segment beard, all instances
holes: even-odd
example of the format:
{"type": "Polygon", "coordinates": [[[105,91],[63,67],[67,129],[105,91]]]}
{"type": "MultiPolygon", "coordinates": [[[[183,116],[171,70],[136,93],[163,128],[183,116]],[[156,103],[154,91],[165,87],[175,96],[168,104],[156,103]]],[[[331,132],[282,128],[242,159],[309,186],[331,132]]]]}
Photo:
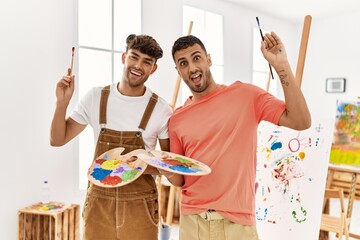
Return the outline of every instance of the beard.
{"type": "Polygon", "coordinates": [[[208,88],[209,84],[210,84],[211,74],[210,70],[209,70],[204,73],[206,74],[202,74],[203,81],[199,84],[195,85],[191,85],[189,80],[186,83],[192,92],[200,93],[204,91],[208,88]]]}
{"type": "Polygon", "coordinates": [[[143,85],[145,82],[146,81],[133,81],[129,80],[128,82],[130,87],[132,88],[136,88],[143,85]]]}
{"type": "Polygon", "coordinates": [[[142,77],[137,79],[135,78],[134,77],[130,72],[131,71],[127,72],[127,79],[126,81],[131,88],[136,88],[142,86],[146,81],[149,76],[142,76],[142,77]]]}
{"type": "Polygon", "coordinates": [[[205,83],[199,85],[191,86],[188,85],[192,92],[200,93],[206,90],[208,86],[208,85],[205,81],[205,83]]]}

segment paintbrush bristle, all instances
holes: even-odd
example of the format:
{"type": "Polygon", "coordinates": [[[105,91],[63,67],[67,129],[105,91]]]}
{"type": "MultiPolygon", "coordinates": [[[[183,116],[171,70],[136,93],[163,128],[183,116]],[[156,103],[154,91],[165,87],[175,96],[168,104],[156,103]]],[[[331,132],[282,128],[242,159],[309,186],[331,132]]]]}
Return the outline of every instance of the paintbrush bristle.
{"type": "Polygon", "coordinates": [[[72,47],[72,56],[74,56],[75,48],[76,47],[72,47]]]}

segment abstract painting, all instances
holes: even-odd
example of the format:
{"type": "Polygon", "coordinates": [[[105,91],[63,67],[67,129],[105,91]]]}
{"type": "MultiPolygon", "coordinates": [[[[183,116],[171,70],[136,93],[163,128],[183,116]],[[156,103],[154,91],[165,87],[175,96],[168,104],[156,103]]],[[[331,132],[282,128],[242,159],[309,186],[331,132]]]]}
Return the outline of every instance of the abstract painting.
{"type": "Polygon", "coordinates": [[[360,102],[360,98],[359,101],[338,101],[337,106],[336,113],[336,117],[333,142],[331,150],[330,159],[330,163],[350,165],[360,167],[360,102]]]}
{"type": "Polygon", "coordinates": [[[296,131],[288,128],[276,126],[267,122],[260,122],[258,129],[257,168],[256,201],[256,213],[257,227],[260,239],[265,240],[286,240],[290,239],[295,240],[314,239],[318,238],[323,198],[330,152],[333,127],[333,120],[319,121],[313,121],[312,127],[303,131],[296,131]]]}

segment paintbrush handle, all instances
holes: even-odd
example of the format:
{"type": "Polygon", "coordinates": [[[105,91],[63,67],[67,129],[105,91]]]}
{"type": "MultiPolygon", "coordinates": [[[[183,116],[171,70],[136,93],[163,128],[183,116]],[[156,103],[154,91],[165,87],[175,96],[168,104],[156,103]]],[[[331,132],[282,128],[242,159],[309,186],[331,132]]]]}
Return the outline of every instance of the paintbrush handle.
{"type": "Polygon", "coordinates": [[[268,63],[270,71],[270,73],[273,80],[274,78],[271,65],[269,64],[268,63]]]}
{"type": "Polygon", "coordinates": [[[264,41],[264,38],[261,28],[259,28],[261,39],[262,37],[262,41],[264,41]]]}
{"type": "MultiPolygon", "coordinates": [[[[258,17],[256,17],[257,22],[260,33],[260,35],[262,39],[262,41],[264,41],[264,37],[261,29],[260,24],[258,17]]],[[[273,76],[272,68],[270,64],[267,65],[269,65],[270,73],[273,80],[274,78],[274,74],[273,76]]]]}
{"type": "MultiPolygon", "coordinates": [[[[270,73],[273,80],[274,78],[271,65],[269,64],[268,63],[270,71],[270,73]]],[[[264,40],[264,38],[261,28],[259,28],[261,37],[262,39],[263,42],[264,40]]]]}

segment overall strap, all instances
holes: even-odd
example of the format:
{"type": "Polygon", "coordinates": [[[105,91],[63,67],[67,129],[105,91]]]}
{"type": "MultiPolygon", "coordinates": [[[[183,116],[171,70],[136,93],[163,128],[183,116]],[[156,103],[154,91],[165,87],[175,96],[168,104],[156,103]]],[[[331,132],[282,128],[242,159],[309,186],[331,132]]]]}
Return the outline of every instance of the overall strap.
{"type": "Polygon", "coordinates": [[[156,104],[158,100],[158,96],[154,93],[153,93],[144,112],[142,119],[139,125],[139,129],[144,130],[145,130],[146,127],[151,115],[156,104]]]}
{"type": "Polygon", "coordinates": [[[99,116],[99,121],[100,125],[104,126],[106,124],[107,120],[106,116],[107,106],[107,102],[110,91],[110,85],[109,85],[107,86],[106,86],[102,89],[101,94],[99,116]]]}

